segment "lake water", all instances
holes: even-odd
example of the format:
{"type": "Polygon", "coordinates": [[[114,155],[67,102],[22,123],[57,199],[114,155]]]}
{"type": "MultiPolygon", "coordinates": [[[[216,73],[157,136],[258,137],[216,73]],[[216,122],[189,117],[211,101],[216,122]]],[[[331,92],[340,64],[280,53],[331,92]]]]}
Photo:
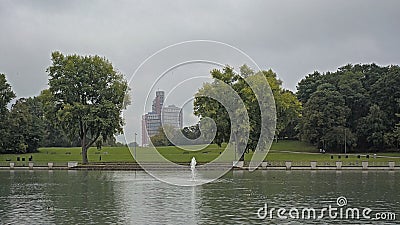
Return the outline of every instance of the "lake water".
{"type": "MultiPolygon", "coordinates": [[[[400,224],[400,173],[388,171],[258,171],[253,172],[243,171],[231,171],[216,182],[194,187],[182,187],[166,184],[156,180],[142,171],[12,171],[2,170],[0,174],[0,224],[267,224],[271,223],[286,224],[341,224],[345,223],[364,224],[400,224]],[[368,206],[373,211],[368,215],[375,218],[375,212],[393,212],[396,217],[394,221],[383,220],[379,221],[363,219],[330,218],[326,216],[321,219],[279,219],[277,214],[260,219],[256,212],[267,204],[269,208],[285,208],[288,212],[292,207],[300,210],[311,207],[318,210],[328,206],[337,207],[337,199],[341,196],[347,198],[347,205],[342,207],[358,207],[361,211],[368,206]]],[[[175,172],[170,172],[173,177],[175,172]]]]}

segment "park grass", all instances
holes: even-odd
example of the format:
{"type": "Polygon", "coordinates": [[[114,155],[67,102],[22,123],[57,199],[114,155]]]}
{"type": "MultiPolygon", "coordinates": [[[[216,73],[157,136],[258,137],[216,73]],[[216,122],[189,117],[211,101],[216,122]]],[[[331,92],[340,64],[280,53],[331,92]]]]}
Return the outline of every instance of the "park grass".
{"type": "MultiPolygon", "coordinates": [[[[149,162],[160,161],[155,159],[158,153],[167,160],[179,163],[186,163],[190,162],[193,157],[195,157],[197,162],[202,163],[210,162],[220,156],[225,149],[226,145],[219,146],[212,144],[200,150],[194,151],[190,151],[184,150],[180,148],[172,146],[162,147],[157,147],[157,153],[156,153],[150,148],[137,148],[137,159],[141,162],[149,162]]],[[[230,151],[230,149],[226,149],[232,153],[226,156],[219,159],[224,162],[232,162],[234,158],[233,151],[230,151]]],[[[188,149],[193,149],[199,146],[183,146],[183,148],[188,149]]]]}
{"type": "MultiPolygon", "coordinates": [[[[56,147],[52,148],[40,148],[39,152],[35,153],[21,154],[0,154],[0,162],[6,161],[8,159],[15,162],[17,157],[23,158],[27,161],[30,156],[32,156],[34,162],[47,162],[62,163],[70,161],[74,161],[81,162],[82,160],[81,152],[81,148],[77,147],[65,148],[56,147]]],[[[127,147],[104,147],[100,150],[95,149],[97,148],[91,147],[88,152],[88,158],[90,162],[134,162],[133,158],[127,147]]]]}
{"type": "MultiPolygon", "coordinates": [[[[267,161],[278,162],[288,161],[299,162],[308,162],[312,161],[323,162],[333,162],[337,161],[350,162],[359,162],[363,161],[376,162],[382,162],[395,161],[398,165],[400,162],[400,153],[379,153],[377,158],[371,156],[368,160],[365,154],[350,154],[347,159],[342,155],[340,160],[338,154],[333,154],[333,160],[330,153],[322,154],[313,146],[300,141],[284,140],[285,141],[274,142],[266,158],[267,161]],[[360,155],[360,159],[356,156],[360,155]]],[[[162,147],[157,147],[157,152],[152,151],[149,147],[137,147],[136,151],[137,157],[141,162],[162,162],[155,157],[160,154],[168,160],[178,163],[189,163],[194,156],[199,163],[206,163],[220,157],[220,162],[231,162],[236,160],[233,153],[232,149],[227,148],[227,154],[221,155],[227,145],[219,146],[212,144],[203,149],[196,151],[186,151],[177,147],[172,146],[162,147]]],[[[15,163],[17,157],[24,157],[26,162],[31,155],[35,164],[44,164],[48,162],[61,163],[65,163],[69,161],[74,161],[81,162],[81,150],[78,146],[71,148],[40,148],[39,152],[30,154],[0,154],[0,165],[8,163],[7,159],[15,163]]],[[[130,163],[135,162],[133,155],[133,148],[121,147],[104,147],[100,150],[93,147],[88,150],[88,156],[89,162],[94,163],[104,162],[111,163],[130,163]]],[[[245,160],[248,161],[253,157],[251,152],[245,155],[245,160]]],[[[199,146],[186,146],[184,147],[193,149],[199,146]]]]}
{"type": "Polygon", "coordinates": [[[286,151],[305,152],[318,152],[317,148],[314,146],[305,142],[298,141],[294,140],[283,140],[276,142],[274,141],[271,146],[270,150],[271,152],[276,151],[286,151]]]}

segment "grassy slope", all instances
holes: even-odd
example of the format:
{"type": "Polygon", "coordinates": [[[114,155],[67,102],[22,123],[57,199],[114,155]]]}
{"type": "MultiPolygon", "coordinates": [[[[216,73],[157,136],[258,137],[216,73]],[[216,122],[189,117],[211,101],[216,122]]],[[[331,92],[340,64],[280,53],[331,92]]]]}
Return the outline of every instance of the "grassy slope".
{"type": "MultiPolygon", "coordinates": [[[[294,141],[281,141],[273,144],[270,151],[267,156],[267,161],[302,161],[307,162],[311,161],[328,162],[333,162],[338,160],[345,161],[359,162],[363,160],[367,160],[364,155],[360,160],[354,155],[350,155],[348,159],[342,157],[340,160],[336,154],[333,160],[330,154],[319,154],[317,149],[312,146],[302,142],[294,141]]],[[[15,162],[17,156],[28,158],[32,155],[34,162],[38,163],[55,162],[81,161],[80,148],[41,148],[38,153],[20,155],[18,154],[0,154],[0,163],[6,163],[6,159],[10,159],[15,162]]],[[[170,160],[183,163],[190,162],[192,157],[196,157],[197,161],[202,163],[210,161],[221,155],[219,154],[224,150],[225,146],[221,148],[215,145],[211,145],[204,149],[199,151],[184,151],[175,147],[157,147],[158,152],[170,160]]],[[[128,148],[124,147],[105,147],[100,151],[95,148],[90,148],[88,156],[90,162],[100,162],[101,155],[101,162],[135,162],[128,148]]],[[[137,147],[137,156],[142,161],[154,161],[154,155],[149,148],[145,148],[137,147]]],[[[367,161],[374,162],[378,162],[395,161],[400,164],[400,158],[381,158],[373,159],[372,157],[367,161]]],[[[234,160],[234,155],[232,151],[223,158],[223,161],[230,162],[234,160]]],[[[400,157],[400,153],[386,153],[377,155],[381,156],[391,156],[400,157]]],[[[250,160],[252,154],[246,154],[245,160],[250,160]]]]}

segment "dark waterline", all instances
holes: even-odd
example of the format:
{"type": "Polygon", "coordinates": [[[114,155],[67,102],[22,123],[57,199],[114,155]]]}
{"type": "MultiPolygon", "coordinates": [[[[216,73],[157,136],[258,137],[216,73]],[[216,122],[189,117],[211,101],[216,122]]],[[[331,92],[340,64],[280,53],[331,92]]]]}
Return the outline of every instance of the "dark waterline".
{"type": "Polygon", "coordinates": [[[261,224],[275,223],[284,224],[341,224],[345,223],[398,224],[400,211],[400,173],[391,171],[257,171],[253,172],[241,171],[231,171],[222,178],[212,183],[195,187],[180,187],[159,182],[142,171],[0,171],[0,224],[214,224],[261,224]],[[321,220],[283,220],[278,218],[259,220],[256,211],[266,203],[271,207],[297,208],[312,207],[318,209],[331,205],[336,207],[336,199],[341,196],[347,197],[349,207],[369,207],[375,212],[395,212],[396,221],[378,221],[335,219],[325,218],[321,220]]]}

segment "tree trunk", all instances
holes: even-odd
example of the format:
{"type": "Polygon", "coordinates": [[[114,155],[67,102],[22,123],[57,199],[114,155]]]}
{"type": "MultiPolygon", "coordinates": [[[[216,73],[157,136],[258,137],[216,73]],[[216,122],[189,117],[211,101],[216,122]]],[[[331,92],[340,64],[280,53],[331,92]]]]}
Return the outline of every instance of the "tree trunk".
{"type": "Polygon", "coordinates": [[[88,158],[87,153],[89,149],[98,139],[100,135],[100,133],[98,133],[96,137],[92,140],[90,141],[89,139],[88,143],[86,143],[87,141],[86,132],[84,131],[81,139],[82,155],[82,163],[84,164],[88,164],[88,158]]]}
{"type": "Polygon", "coordinates": [[[82,155],[82,163],[84,164],[88,164],[88,159],[87,154],[88,148],[86,142],[86,132],[83,132],[83,134],[81,138],[82,155]]]}
{"type": "Polygon", "coordinates": [[[82,163],[84,164],[88,164],[88,160],[87,153],[88,149],[84,144],[82,147],[82,163]]]}
{"type": "Polygon", "coordinates": [[[240,161],[244,161],[244,159],[245,153],[241,154],[241,156],[239,160],[240,161]]]}

